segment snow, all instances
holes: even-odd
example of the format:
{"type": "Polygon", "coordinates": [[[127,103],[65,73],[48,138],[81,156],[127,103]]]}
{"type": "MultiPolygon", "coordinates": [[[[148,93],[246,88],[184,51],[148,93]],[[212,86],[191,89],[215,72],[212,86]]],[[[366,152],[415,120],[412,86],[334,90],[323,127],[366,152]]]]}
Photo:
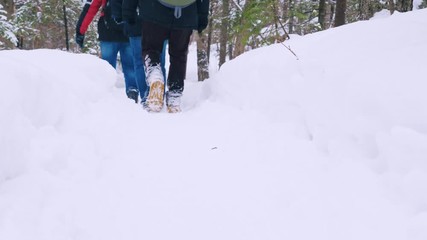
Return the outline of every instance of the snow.
{"type": "Polygon", "coordinates": [[[215,240],[222,239],[365,240],[427,240],[427,123],[425,61],[427,54],[427,10],[418,10],[410,13],[399,13],[352,24],[302,37],[294,37],[285,43],[298,55],[298,61],[283,45],[279,44],[251,51],[227,63],[218,71],[212,66],[211,78],[204,82],[196,82],[195,45],[191,47],[182,114],[148,113],[125,97],[124,88],[117,88],[117,72],[106,63],[94,56],[50,50],[18,51],[0,51],[1,88],[0,96],[0,240],[65,240],[156,239],[215,240]]]}
{"type": "Polygon", "coordinates": [[[413,3],[413,10],[415,10],[419,9],[419,7],[422,3],[424,1],[420,0],[414,0],[413,3]]]}

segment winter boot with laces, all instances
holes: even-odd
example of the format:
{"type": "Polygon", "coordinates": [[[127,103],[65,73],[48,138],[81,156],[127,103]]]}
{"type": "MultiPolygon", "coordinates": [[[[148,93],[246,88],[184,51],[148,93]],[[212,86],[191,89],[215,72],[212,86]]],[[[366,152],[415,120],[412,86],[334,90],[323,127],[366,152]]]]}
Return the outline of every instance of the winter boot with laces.
{"type": "Polygon", "coordinates": [[[146,68],[147,76],[147,83],[149,86],[149,91],[148,96],[144,104],[144,108],[149,112],[159,112],[161,111],[163,107],[164,95],[164,79],[162,71],[160,65],[151,65],[146,68]]]}
{"type": "Polygon", "coordinates": [[[177,113],[182,111],[181,108],[181,96],[182,94],[180,93],[168,91],[166,95],[166,101],[167,111],[170,113],[177,113]]]}
{"type": "Polygon", "coordinates": [[[138,104],[138,90],[136,89],[129,89],[126,93],[128,98],[134,100],[136,104],[137,102],[138,104]]]}

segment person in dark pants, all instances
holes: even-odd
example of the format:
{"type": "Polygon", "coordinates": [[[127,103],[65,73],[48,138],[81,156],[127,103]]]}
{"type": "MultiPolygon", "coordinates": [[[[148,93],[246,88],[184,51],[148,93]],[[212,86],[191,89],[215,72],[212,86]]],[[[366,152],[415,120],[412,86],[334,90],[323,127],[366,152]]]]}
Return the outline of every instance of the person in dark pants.
{"type": "MultiPolygon", "coordinates": [[[[111,6],[112,17],[117,24],[123,27],[123,31],[125,36],[129,37],[130,46],[131,46],[137,84],[142,104],[144,104],[146,99],[148,95],[148,88],[145,75],[144,64],[142,58],[142,44],[141,46],[142,38],[142,27],[140,21],[136,21],[133,25],[123,21],[122,14],[122,0],[110,0],[111,6]]],[[[165,63],[165,45],[167,44],[167,40],[164,44],[164,49],[161,55],[161,66],[164,77],[166,76],[165,63]]],[[[139,18],[137,10],[134,13],[135,19],[139,18]]]]}
{"type": "Polygon", "coordinates": [[[209,0],[195,0],[195,2],[185,7],[179,9],[179,15],[176,10],[161,3],[157,0],[123,0],[123,5],[122,10],[123,20],[131,24],[136,22],[134,14],[136,8],[139,8],[142,18],[142,53],[145,64],[146,80],[150,88],[148,97],[146,103],[146,109],[150,112],[158,112],[162,110],[163,104],[164,79],[162,75],[160,64],[160,55],[163,50],[163,41],[169,40],[169,48],[170,64],[167,81],[166,104],[168,112],[172,113],[181,111],[181,98],[184,88],[184,81],[186,74],[188,49],[190,37],[194,30],[203,31],[208,25],[209,0]]]}
{"type": "Polygon", "coordinates": [[[123,29],[115,24],[111,16],[111,9],[109,5],[111,0],[86,0],[78,21],[76,25],[76,42],[82,49],[84,46],[84,40],[86,31],[99,10],[101,10],[100,17],[98,23],[98,30],[101,52],[101,58],[105,60],[114,68],[116,68],[118,52],[120,55],[125,81],[126,93],[128,97],[136,102],[138,101],[138,90],[136,82],[136,78],[134,68],[134,64],[132,58],[132,50],[129,43],[129,39],[123,34],[123,29]]]}

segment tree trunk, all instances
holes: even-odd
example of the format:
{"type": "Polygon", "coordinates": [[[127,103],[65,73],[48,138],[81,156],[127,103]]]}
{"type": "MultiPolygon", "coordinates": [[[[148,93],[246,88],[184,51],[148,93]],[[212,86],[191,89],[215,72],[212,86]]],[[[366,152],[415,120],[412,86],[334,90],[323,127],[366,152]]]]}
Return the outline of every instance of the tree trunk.
{"type": "Polygon", "coordinates": [[[345,21],[346,17],[345,15],[346,9],[346,0],[337,0],[336,3],[335,19],[335,23],[334,26],[337,27],[345,24],[347,22],[345,21]]]}
{"type": "Polygon", "coordinates": [[[289,30],[289,34],[293,34],[294,32],[294,1],[290,0],[289,1],[289,13],[288,11],[289,22],[288,26],[289,30]]]}
{"type": "Polygon", "coordinates": [[[412,11],[413,7],[413,0],[398,0],[396,4],[397,6],[396,5],[396,10],[398,10],[400,12],[405,12],[412,11]]]}
{"type": "Polygon", "coordinates": [[[228,26],[229,24],[228,17],[230,9],[230,4],[229,0],[223,0],[222,3],[221,22],[220,33],[220,37],[219,44],[220,42],[219,57],[219,67],[220,67],[225,63],[226,59],[227,52],[228,32],[228,26]]]}
{"type": "Polygon", "coordinates": [[[277,42],[282,42],[280,41],[279,26],[280,22],[279,15],[279,11],[278,4],[277,0],[273,0],[271,6],[272,10],[274,14],[273,18],[274,20],[274,28],[275,34],[274,41],[277,42]]]}
{"type": "Polygon", "coordinates": [[[66,5],[65,0],[63,0],[63,11],[64,23],[65,39],[65,46],[67,51],[71,50],[70,49],[69,44],[69,39],[68,24],[67,13],[66,9],[66,5]]]}
{"type": "Polygon", "coordinates": [[[233,44],[230,43],[228,47],[228,50],[229,60],[232,60],[234,58],[233,53],[234,49],[233,48],[233,44]]]}
{"type": "Polygon", "coordinates": [[[198,81],[203,81],[208,78],[209,78],[209,60],[207,56],[208,40],[207,34],[202,32],[202,33],[197,35],[197,54],[198,74],[198,81]]]}
{"type": "Polygon", "coordinates": [[[322,30],[326,29],[326,22],[325,24],[326,16],[326,0],[320,0],[319,3],[319,12],[318,21],[320,25],[322,30]]]}
{"type": "Polygon", "coordinates": [[[370,0],[360,0],[359,18],[359,20],[367,20],[371,17],[369,11],[370,0]]]}
{"type": "Polygon", "coordinates": [[[388,0],[388,4],[389,4],[388,8],[390,12],[390,14],[394,14],[394,12],[396,9],[395,10],[395,5],[394,0],[388,0]]]}
{"type": "Polygon", "coordinates": [[[212,43],[213,29],[214,29],[213,24],[213,2],[215,1],[211,1],[210,3],[211,5],[209,13],[209,21],[207,30],[208,34],[207,41],[207,59],[210,60],[211,48],[212,43]]]}
{"type": "Polygon", "coordinates": [[[253,0],[247,0],[245,3],[240,21],[240,26],[244,26],[236,33],[235,39],[235,43],[233,56],[236,57],[244,53],[245,51],[246,43],[245,39],[248,38],[249,31],[246,27],[245,28],[247,19],[245,18],[245,14],[251,4],[252,4],[253,0]]]}
{"type": "Polygon", "coordinates": [[[333,4],[329,1],[328,1],[326,6],[325,17],[325,23],[326,29],[330,28],[333,25],[334,21],[334,16],[335,8],[334,4],[333,4]]]}

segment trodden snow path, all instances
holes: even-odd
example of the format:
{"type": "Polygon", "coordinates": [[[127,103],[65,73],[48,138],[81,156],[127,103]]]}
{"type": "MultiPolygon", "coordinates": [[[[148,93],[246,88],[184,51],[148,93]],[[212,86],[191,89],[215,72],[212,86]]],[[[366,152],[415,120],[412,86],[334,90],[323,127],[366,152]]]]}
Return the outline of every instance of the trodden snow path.
{"type": "Polygon", "coordinates": [[[427,52],[427,10],[421,10],[357,23],[302,37],[294,37],[287,44],[300,56],[298,61],[280,44],[251,51],[228,63],[208,81],[201,83],[196,81],[194,45],[190,51],[187,81],[183,101],[183,112],[178,114],[150,114],[126,98],[123,89],[115,87],[117,74],[107,63],[93,56],[50,50],[18,51],[0,51],[1,83],[0,98],[0,240],[45,240],[190,239],[277,240],[281,239],[358,240],[427,240],[427,114],[425,90],[427,86],[424,69],[427,52]]]}

